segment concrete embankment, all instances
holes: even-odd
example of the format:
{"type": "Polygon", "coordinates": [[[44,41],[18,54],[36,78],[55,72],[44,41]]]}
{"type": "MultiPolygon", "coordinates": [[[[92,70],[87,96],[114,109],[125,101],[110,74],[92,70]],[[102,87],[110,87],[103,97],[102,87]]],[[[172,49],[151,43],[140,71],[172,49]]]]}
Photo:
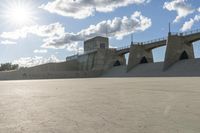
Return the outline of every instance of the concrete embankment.
{"type": "Polygon", "coordinates": [[[38,66],[24,69],[22,69],[15,71],[4,72],[0,72],[0,80],[11,80],[32,79],[48,79],[69,78],[81,78],[102,77],[171,77],[176,77],[180,76],[187,77],[200,76],[200,59],[191,59],[187,60],[183,60],[178,62],[171,67],[167,70],[163,71],[163,62],[153,63],[142,64],[138,65],[131,70],[127,72],[127,66],[122,66],[114,67],[104,72],[100,71],[79,71],[77,65],[73,63],[70,66],[69,63],[64,62],[60,63],[51,63],[38,66]]]}
{"type": "Polygon", "coordinates": [[[105,72],[102,76],[105,77],[157,77],[180,76],[200,76],[200,59],[190,59],[188,60],[182,60],[178,62],[171,67],[167,70],[163,71],[163,62],[153,63],[142,64],[138,65],[131,70],[132,71],[127,72],[126,66],[123,66],[115,67],[105,72]]]}
{"type": "Polygon", "coordinates": [[[100,76],[101,72],[99,71],[81,71],[80,72],[78,63],[73,61],[67,61],[69,62],[54,63],[50,63],[33,67],[17,70],[16,71],[0,72],[0,80],[13,80],[30,79],[48,79],[67,78],[80,78],[95,77],[100,76]]]}

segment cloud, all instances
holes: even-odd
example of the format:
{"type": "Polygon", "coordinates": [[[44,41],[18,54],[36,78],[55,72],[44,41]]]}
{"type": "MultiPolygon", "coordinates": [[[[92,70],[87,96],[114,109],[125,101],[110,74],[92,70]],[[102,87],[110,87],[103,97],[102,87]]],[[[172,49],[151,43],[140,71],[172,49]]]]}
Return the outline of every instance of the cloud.
{"type": "Polygon", "coordinates": [[[39,8],[41,8],[51,13],[55,13],[62,16],[71,17],[77,19],[82,19],[86,18],[95,14],[95,12],[111,12],[118,8],[127,6],[133,4],[139,4],[148,3],[151,1],[149,0],[55,0],[50,2],[49,2],[46,4],[41,5],[39,8]]]}
{"type": "Polygon", "coordinates": [[[3,32],[0,36],[2,38],[10,39],[12,40],[16,40],[26,38],[28,34],[31,34],[36,35],[42,37],[54,37],[52,36],[56,37],[57,35],[57,37],[63,34],[64,34],[65,30],[65,28],[59,23],[52,23],[54,24],[40,26],[38,25],[26,27],[24,27],[20,29],[10,32],[3,32]]]}
{"type": "Polygon", "coordinates": [[[71,46],[75,46],[77,45],[76,43],[80,41],[83,41],[90,38],[97,36],[102,36],[115,37],[118,39],[120,39],[129,34],[132,33],[140,31],[144,31],[150,27],[151,27],[152,23],[151,19],[146,17],[141,14],[142,13],[137,11],[130,16],[132,17],[129,17],[125,16],[121,18],[117,17],[112,20],[109,20],[103,21],[95,25],[90,25],[88,28],[84,29],[77,33],[66,33],[62,36],[49,38],[45,40],[45,42],[42,47],[47,48],[49,47],[54,48],[58,48],[73,45],[71,46]]]}
{"type": "Polygon", "coordinates": [[[200,12],[200,7],[196,10],[199,12],[200,12]]]}
{"type": "Polygon", "coordinates": [[[180,21],[180,19],[185,17],[194,12],[194,9],[190,6],[192,5],[187,4],[186,1],[187,0],[173,0],[169,2],[165,2],[163,8],[168,10],[169,11],[175,11],[177,12],[177,16],[174,21],[175,23],[180,21]]]}
{"type": "Polygon", "coordinates": [[[9,45],[17,44],[17,42],[12,41],[8,40],[4,40],[0,42],[2,43],[0,44],[9,45]]]}
{"type": "Polygon", "coordinates": [[[191,29],[194,24],[200,21],[200,15],[195,15],[195,17],[190,19],[190,20],[185,22],[182,27],[181,30],[182,32],[183,30],[183,32],[191,29]]]}
{"type": "Polygon", "coordinates": [[[7,32],[3,32],[0,36],[1,38],[6,39],[7,39],[6,42],[2,42],[5,43],[9,43],[10,41],[10,43],[20,39],[26,39],[29,34],[38,36],[43,38],[44,43],[46,41],[44,40],[49,40],[51,38],[59,38],[59,37],[64,35],[65,33],[65,28],[61,25],[63,24],[61,24],[57,22],[58,23],[55,23],[47,25],[37,25],[26,27],[24,27],[20,29],[14,30],[16,31],[7,32]]]}
{"type": "Polygon", "coordinates": [[[37,49],[32,52],[42,54],[44,53],[46,53],[49,52],[45,49],[37,49]]]}
{"type": "Polygon", "coordinates": [[[26,57],[15,60],[11,63],[16,64],[17,64],[21,67],[30,67],[39,65],[43,64],[56,62],[60,62],[60,61],[56,56],[52,55],[48,58],[45,58],[40,56],[30,57],[26,57]]]}
{"type": "Polygon", "coordinates": [[[51,25],[25,27],[21,29],[16,30],[12,32],[3,32],[0,36],[5,39],[16,40],[26,38],[28,34],[36,35],[43,38],[43,43],[42,47],[45,48],[49,48],[62,49],[67,48],[68,51],[76,51],[80,41],[83,41],[90,38],[97,36],[103,36],[114,37],[118,39],[120,39],[127,35],[140,31],[144,31],[150,27],[151,27],[152,23],[151,19],[142,15],[141,12],[136,11],[129,17],[125,16],[121,18],[117,17],[112,20],[106,20],[99,23],[95,25],[91,25],[87,28],[80,31],[76,33],[73,33],[65,32],[65,28],[59,23],[49,24],[51,25]]]}
{"type": "Polygon", "coordinates": [[[185,22],[182,27],[181,30],[182,32],[183,30],[183,32],[188,30],[191,29],[194,24],[194,19],[191,18],[190,20],[185,22]]]}

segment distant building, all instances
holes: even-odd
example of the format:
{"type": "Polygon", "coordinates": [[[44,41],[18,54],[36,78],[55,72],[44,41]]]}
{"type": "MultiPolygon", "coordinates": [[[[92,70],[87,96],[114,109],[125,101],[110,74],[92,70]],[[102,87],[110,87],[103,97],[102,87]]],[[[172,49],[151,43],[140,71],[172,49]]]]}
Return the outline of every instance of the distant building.
{"type": "Polygon", "coordinates": [[[85,41],[84,44],[84,52],[87,52],[95,50],[100,48],[101,49],[108,49],[109,47],[109,39],[106,37],[96,36],[98,37],[95,37],[91,39],[85,41]]]}

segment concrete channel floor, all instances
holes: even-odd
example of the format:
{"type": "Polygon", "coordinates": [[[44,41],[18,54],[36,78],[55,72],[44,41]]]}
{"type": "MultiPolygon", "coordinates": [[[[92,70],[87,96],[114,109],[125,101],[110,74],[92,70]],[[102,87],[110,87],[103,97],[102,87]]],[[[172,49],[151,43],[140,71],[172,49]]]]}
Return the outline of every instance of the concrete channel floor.
{"type": "Polygon", "coordinates": [[[105,78],[83,79],[40,80],[18,81],[0,81],[0,133],[200,133],[200,78],[193,78],[189,77],[187,78],[105,78]]]}

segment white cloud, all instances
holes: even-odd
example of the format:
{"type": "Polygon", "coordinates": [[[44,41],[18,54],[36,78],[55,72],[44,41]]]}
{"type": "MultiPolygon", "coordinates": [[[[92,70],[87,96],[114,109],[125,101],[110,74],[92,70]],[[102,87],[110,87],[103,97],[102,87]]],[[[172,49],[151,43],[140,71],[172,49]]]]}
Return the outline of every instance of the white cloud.
{"type": "Polygon", "coordinates": [[[77,33],[65,33],[65,35],[58,37],[54,37],[46,39],[44,44],[42,47],[48,48],[49,47],[54,48],[58,48],[68,46],[74,46],[78,45],[76,43],[80,41],[83,41],[90,38],[97,36],[102,36],[115,37],[119,39],[123,38],[122,37],[138,31],[144,31],[149,28],[152,24],[151,19],[144,16],[139,12],[136,11],[136,12],[131,15],[131,17],[123,16],[125,17],[119,18],[120,17],[115,18],[112,20],[103,21],[95,25],[90,25],[88,28],[84,29],[77,33]]]}
{"type": "Polygon", "coordinates": [[[3,32],[0,36],[2,38],[10,39],[12,40],[16,40],[26,38],[28,34],[31,34],[36,35],[42,37],[51,37],[55,36],[53,37],[59,36],[63,34],[64,34],[65,30],[65,28],[59,23],[52,23],[54,24],[40,26],[38,25],[26,27],[24,27],[20,29],[10,32],[3,32]]]}
{"type": "Polygon", "coordinates": [[[2,43],[7,43],[11,42],[10,43],[14,41],[15,40],[17,40],[27,38],[28,35],[30,34],[38,36],[43,38],[44,43],[45,41],[50,39],[51,38],[59,38],[59,37],[64,35],[65,33],[65,29],[61,24],[57,22],[58,23],[54,23],[49,25],[43,25],[41,26],[37,25],[26,27],[24,27],[20,29],[18,29],[14,31],[8,32],[3,32],[0,36],[0,37],[4,39],[9,39],[5,42],[2,43]]]}
{"type": "Polygon", "coordinates": [[[4,40],[0,42],[2,43],[0,44],[9,45],[17,44],[17,42],[12,41],[8,40],[4,40]]]}
{"type": "Polygon", "coordinates": [[[17,64],[22,67],[30,67],[39,65],[43,64],[56,62],[60,62],[60,61],[56,56],[52,55],[48,58],[45,58],[40,56],[30,57],[21,58],[13,61],[12,63],[15,64],[17,64]]]}
{"type": "Polygon", "coordinates": [[[124,7],[133,4],[139,4],[148,3],[151,1],[149,0],[56,0],[49,2],[46,4],[41,5],[39,8],[41,8],[50,12],[51,13],[55,13],[59,15],[70,17],[77,19],[81,19],[94,15],[96,11],[99,12],[110,12],[120,7],[124,7]]]}
{"type": "Polygon", "coordinates": [[[185,22],[182,27],[181,30],[182,32],[183,30],[183,32],[191,29],[194,24],[200,21],[200,15],[195,15],[195,17],[190,19],[190,20],[185,22]]]}
{"type": "Polygon", "coordinates": [[[191,29],[194,23],[194,19],[191,18],[190,20],[185,22],[182,27],[181,30],[182,32],[183,30],[183,32],[188,30],[191,29]]]}
{"type": "Polygon", "coordinates": [[[5,39],[16,40],[26,38],[28,34],[31,34],[36,35],[43,38],[43,43],[42,47],[45,48],[53,48],[60,49],[67,48],[68,51],[77,51],[78,43],[87,39],[97,36],[102,36],[115,37],[118,39],[120,39],[129,34],[132,33],[140,31],[144,31],[150,27],[151,27],[152,23],[151,19],[142,15],[141,12],[136,11],[129,17],[125,16],[121,18],[117,17],[112,20],[106,20],[99,23],[95,25],[90,25],[88,28],[84,29],[77,33],[73,33],[65,32],[65,29],[61,24],[57,23],[41,26],[35,26],[25,27],[21,29],[16,30],[12,32],[3,32],[0,36],[5,39]]]}
{"type": "Polygon", "coordinates": [[[32,52],[36,53],[40,53],[41,54],[49,52],[45,49],[37,49],[32,52]]]}
{"type": "Polygon", "coordinates": [[[199,12],[200,12],[200,7],[196,10],[199,12]]]}
{"type": "Polygon", "coordinates": [[[173,0],[169,2],[165,2],[163,8],[168,10],[171,11],[175,11],[177,12],[177,16],[174,21],[175,22],[179,22],[180,19],[185,17],[194,12],[194,9],[190,6],[192,5],[187,4],[186,1],[186,0],[173,0]]]}

